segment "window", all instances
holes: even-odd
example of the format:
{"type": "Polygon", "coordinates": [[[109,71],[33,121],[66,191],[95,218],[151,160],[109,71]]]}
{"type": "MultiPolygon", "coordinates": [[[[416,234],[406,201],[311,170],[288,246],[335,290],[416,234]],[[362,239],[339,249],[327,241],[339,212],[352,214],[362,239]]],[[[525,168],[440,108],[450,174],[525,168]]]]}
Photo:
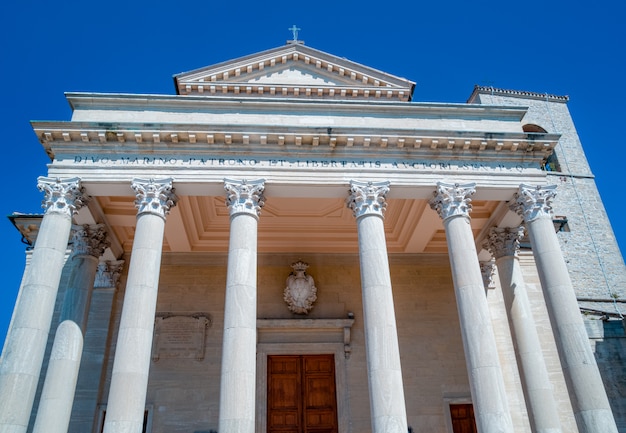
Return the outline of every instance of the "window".
{"type": "Polygon", "coordinates": [[[542,133],[544,134],[548,132],[543,128],[535,124],[526,124],[522,126],[524,132],[537,133],[542,133]]]}

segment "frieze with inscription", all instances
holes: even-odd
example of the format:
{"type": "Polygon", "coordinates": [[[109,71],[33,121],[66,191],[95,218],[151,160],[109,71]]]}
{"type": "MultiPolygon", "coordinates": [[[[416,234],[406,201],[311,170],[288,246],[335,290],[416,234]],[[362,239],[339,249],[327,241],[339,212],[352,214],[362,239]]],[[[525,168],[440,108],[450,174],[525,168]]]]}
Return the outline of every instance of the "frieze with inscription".
{"type": "MultiPolygon", "coordinates": [[[[74,155],[71,159],[72,164],[87,166],[133,166],[190,167],[241,168],[308,169],[371,169],[411,171],[435,171],[439,172],[454,171],[481,172],[513,172],[520,173],[530,170],[539,170],[538,164],[501,161],[480,162],[472,161],[385,159],[378,160],[370,159],[331,159],[327,158],[311,159],[238,158],[202,157],[144,156],[108,156],[74,155]]],[[[66,164],[69,159],[61,159],[66,164]]]]}

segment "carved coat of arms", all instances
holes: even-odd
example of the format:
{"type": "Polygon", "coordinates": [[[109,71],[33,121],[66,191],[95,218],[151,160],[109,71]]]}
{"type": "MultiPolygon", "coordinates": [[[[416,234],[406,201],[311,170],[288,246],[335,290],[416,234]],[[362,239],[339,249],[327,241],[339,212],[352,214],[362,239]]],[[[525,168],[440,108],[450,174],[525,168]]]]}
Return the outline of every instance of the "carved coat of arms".
{"type": "Polygon", "coordinates": [[[317,298],[317,290],[315,286],[313,277],[307,274],[306,270],[310,265],[301,261],[297,261],[291,265],[293,272],[291,272],[286,281],[286,287],[284,291],[284,299],[287,304],[290,311],[297,314],[307,314],[313,308],[313,304],[317,298]]]}

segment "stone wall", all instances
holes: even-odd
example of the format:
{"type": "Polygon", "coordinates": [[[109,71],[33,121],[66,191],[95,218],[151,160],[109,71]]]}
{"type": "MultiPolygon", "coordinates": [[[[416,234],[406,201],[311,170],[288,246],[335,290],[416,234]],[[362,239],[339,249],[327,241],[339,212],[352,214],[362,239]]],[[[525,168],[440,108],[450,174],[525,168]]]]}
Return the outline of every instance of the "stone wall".
{"type": "MultiPolygon", "coordinates": [[[[558,185],[557,194],[553,207],[555,216],[567,217],[570,232],[560,232],[558,236],[566,260],[573,284],[579,298],[591,298],[611,301],[613,296],[626,300],[626,267],[594,180],[594,176],[589,165],[565,101],[556,98],[527,95],[522,96],[500,92],[496,89],[493,94],[479,94],[474,102],[486,104],[522,106],[528,107],[528,111],[521,123],[538,125],[549,133],[562,134],[555,151],[561,171],[547,173],[549,183],[558,185]]],[[[587,147],[601,143],[586,143],[587,147]]]]}
{"type": "MultiPolygon", "coordinates": [[[[470,400],[470,392],[448,259],[447,255],[390,255],[390,264],[407,410],[408,422],[416,433],[448,432],[447,402],[470,400]]],[[[190,433],[217,430],[220,377],[226,256],[211,254],[167,254],[163,257],[157,312],[184,314],[203,312],[211,318],[211,324],[206,333],[204,359],[165,357],[152,362],[147,400],[151,413],[152,433],[190,433]]],[[[294,319],[303,318],[290,312],[283,300],[284,282],[291,271],[290,264],[299,259],[309,263],[308,273],[315,278],[319,296],[315,306],[306,318],[347,318],[353,312],[355,320],[351,334],[351,356],[340,360],[344,368],[346,387],[342,394],[346,400],[341,415],[350,419],[349,432],[371,432],[358,256],[354,254],[334,255],[260,254],[258,265],[258,317],[266,319],[294,319]]],[[[498,285],[487,293],[513,420],[516,432],[530,432],[518,370],[500,290],[498,285]]],[[[534,266],[531,256],[525,259],[524,272],[529,284],[529,292],[557,398],[564,431],[576,432],[575,426],[534,266]]],[[[92,410],[85,407],[75,412],[70,432],[84,433],[92,410]]],[[[113,349],[104,358],[106,376],[99,391],[98,403],[106,403],[113,357],[113,349]]],[[[116,344],[115,327],[122,307],[123,293],[121,288],[114,303],[111,343],[116,344]]],[[[80,374],[95,376],[80,381],[77,395],[84,395],[92,385],[100,370],[93,368],[80,374]]],[[[93,336],[105,333],[105,321],[91,321],[93,336]]],[[[94,353],[83,359],[94,359],[94,353]]],[[[95,309],[103,302],[94,302],[95,309]]]]}

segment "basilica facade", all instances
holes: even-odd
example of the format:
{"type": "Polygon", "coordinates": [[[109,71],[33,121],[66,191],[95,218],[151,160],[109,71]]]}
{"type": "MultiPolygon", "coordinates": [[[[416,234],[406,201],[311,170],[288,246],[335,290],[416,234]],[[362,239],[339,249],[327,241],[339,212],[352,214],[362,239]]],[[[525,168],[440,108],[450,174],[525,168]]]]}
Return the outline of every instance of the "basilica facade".
{"type": "Polygon", "coordinates": [[[73,113],[70,121],[33,122],[33,130],[52,161],[37,182],[45,201],[42,215],[12,214],[11,220],[29,242],[24,276],[0,363],[0,433],[52,432],[71,433],[389,433],[542,432],[616,433],[626,431],[624,306],[626,270],[563,96],[476,87],[466,103],[420,103],[412,100],[415,83],[306,46],[297,40],[283,46],[174,76],[174,95],[67,93],[73,113]]]}

